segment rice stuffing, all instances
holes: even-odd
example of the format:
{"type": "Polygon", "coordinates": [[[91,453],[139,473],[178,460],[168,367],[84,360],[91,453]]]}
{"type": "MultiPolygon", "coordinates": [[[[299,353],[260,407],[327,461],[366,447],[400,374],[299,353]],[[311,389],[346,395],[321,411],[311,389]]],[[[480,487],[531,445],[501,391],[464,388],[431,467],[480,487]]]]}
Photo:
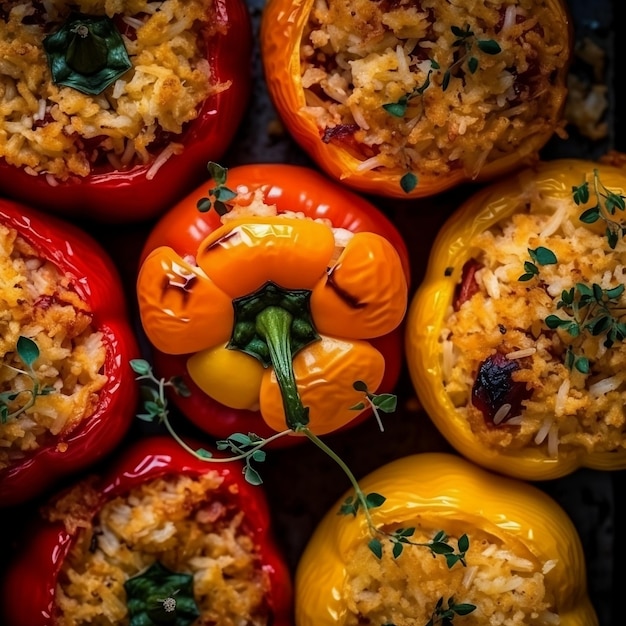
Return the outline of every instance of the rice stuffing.
{"type": "Polygon", "coordinates": [[[0,3],[0,159],[33,175],[43,174],[49,177],[51,184],[105,169],[124,169],[137,165],[162,164],[163,160],[182,151],[181,137],[188,123],[196,119],[201,103],[209,96],[230,87],[214,80],[206,55],[206,41],[218,27],[212,18],[213,0],[170,0],[162,1],[78,0],[70,5],[60,0],[46,1],[22,0],[14,3],[0,3]],[[57,30],[72,11],[97,16],[107,16],[116,22],[133,67],[99,95],[90,95],[52,82],[43,42],[45,36],[57,30]]]}
{"type": "Polygon", "coordinates": [[[92,414],[98,405],[99,393],[108,379],[102,372],[106,356],[106,349],[101,335],[92,325],[92,314],[87,304],[79,297],[69,279],[53,264],[40,258],[32,246],[12,229],[0,224],[0,389],[3,417],[0,421],[0,470],[6,468],[56,438],[61,446],[62,439],[92,414]],[[20,336],[34,341],[39,351],[31,374],[16,349],[20,336]],[[39,384],[39,393],[33,393],[34,384],[39,384]]]}
{"type": "Polygon", "coordinates": [[[52,521],[63,520],[67,528],[78,535],[59,573],[55,596],[59,614],[55,623],[61,626],[127,626],[130,622],[124,583],[157,562],[172,572],[187,574],[193,576],[193,593],[200,615],[194,622],[194,626],[217,624],[221,626],[260,626],[269,624],[271,620],[267,599],[269,584],[268,574],[262,567],[257,546],[247,532],[245,515],[228,502],[228,493],[221,490],[222,479],[216,471],[200,475],[168,475],[148,481],[103,503],[101,497],[87,481],[63,495],[43,513],[52,521]],[[91,512],[98,508],[95,518],[91,512]]]}
{"type": "Polygon", "coordinates": [[[453,403],[482,443],[502,452],[529,447],[539,448],[550,458],[562,452],[587,454],[623,450],[626,446],[626,344],[621,338],[624,327],[626,269],[624,263],[626,244],[620,236],[611,249],[603,224],[584,224],[580,218],[583,209],[570,198],[542,198],[531,183],[519,201],[519,209],[509,218],[474,237],[471,243],[473,272],[471,296],[450,306],[441,338],[444,385],[453,403]],[[495,364],[500,373],[508,369],[510,380],[500,379],[499,390],[509,385],[518,391],[509,398],[493,399],[491,420],[476,398],[479,375],[485,363],[495,364]],[[529,250],[549,249],[555,257],[550,263],[533,262],[538,274],[524,277],[526,264],[532,262],[529,250]],[[570,294],[581,307],[578,326],[571,326],[577,317],[565,301],[570,294]],[[589,302],[603,301],[603,305],[595,309],[582,303],[584,293],[591,293],[589,302]],[[592,329],[583,324],[597,318],[603,320],[592,329]],[[617,333],[610,339],[610,324],[616,324],[617,333]]]}
{"type": "MultiPolygon", "coordinates": [[[[374,558],[366,542],[360,542],[351,556],[347,559],[344,597],[348,605],[346,626],[356,626],[362,624],[391,624],[398,626],[437,623],[436,604],[443,598],[443,610],[451,599],[455,605],[468,603],[476,608],[462,616],[464,626],[486,625],[495,626],[554,626],[560,623],[549,581],[549,572],[554,563],[541,563],[534,555],[519,547],[512,549],[506,542],[483,531],[469,536],[469,548],[466,553],[466,567],[458,562],[449,569],[443,556],[434,556],[424,547],[406,546],[398,558],[393,557],[390,550],[383,551],[382,559],[374,558]]],[[[418,526],[410,541],[429,543],[435,535],[437,530],[418,526]]],[[[457,538],[450,536],[450,546],[456,546],[457,538]]]]}
{"type": "Polygon", "coordinates": [[[525,0],[511,0],[483,3],[430,0],[382,2],[367,0],[315,0],[304,31],[300,47],[301,77],[306,103],[303,111],[314,119],[324,142],[336,142],[361,161],[360,169],[408,170],[436,178],[461,167],[469,177],[476,177],[484,165],[516,152],[530,138],[564,131],[560,113],[565,96],[564,80],[554,80],[558,76],[564,77],[570,52],[567,22],[557,20],[548,3],[525,0]]]}

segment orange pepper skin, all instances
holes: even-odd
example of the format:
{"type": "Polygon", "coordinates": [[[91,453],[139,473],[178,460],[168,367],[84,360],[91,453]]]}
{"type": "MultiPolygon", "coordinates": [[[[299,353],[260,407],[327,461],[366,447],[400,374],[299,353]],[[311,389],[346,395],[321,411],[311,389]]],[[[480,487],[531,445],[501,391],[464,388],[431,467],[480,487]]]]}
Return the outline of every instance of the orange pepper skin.
{"type": "MultiPolygon", "coordinates": [[[[554,105],[551,114],[552,128],[541,133],[530,133],[515,152],[507,154],[484,165],[475,177],[458,167],[445,174],[424,172],[420,174],[418,183],[412,191],[403,190],[399,181],[407,170],[384,168],[369,170],[359,169],[364,158],[356,158],[349,148],[334,142],[324,142],[313,117],[301,111],[306,103],[300,68],[300,47],[309,16],[314,6],[314,0],[269,0],[265,6],[261,23],[260,36],[261,52],[269,93],[275,107],[290,134],[318,165],[331,177],[360,192],[394,198],[405,199],[429,197],[463,183],[489,181],[523,166],[532,164],[537,160],[539,151],[550,138],[557,127],[561,112],[565,104],[565,84],[567,72],[565,67],[554,79],[554,105]]],[[[566,3],[561,0],[548,0],[547,4],[554,15],[555,22],[562,23],[568,41],[572,41],[572,23],[566,3]]]]}
{"type": "Polygon", "coordinates": [[[175,140],[185,146],[183,152],[168,159],[155,174],[149,173],[153,163],[139,164],[127,169],[116,169],[109,165],[97,167],[85,178],[72,178],[52,186],[44,174],[34,176],[0,158],[0,190],[3,195],[17,199],[46,213],[110,224],[134,223],[155,218],[162,214],[185,193],[201,181],[204,175],[204,164],[209,160],[219,160],[227,150],[245,113],[251,90],[251,64],[253,41],[252,27],[248,6],[244,0],[216,0],[207,18],[207,35],[202,42],[215,84],[230,84],[229,88],[212,93],[201,105],[197,116],[175,140]]]}
{"type": "Polygon", "coordinates": [[[626,469],[626,450],[611,452],[586,452],[582,450],[560,449],[557,458],[549,457],[540,448],[529,447],[502,453],[487,447],[472,431],[467,421],[455,408],[443,385],[440,336],[447,310],[451,306],[464,264],[472,257],[471,241],[474,236],[513,214],[520,206],[526,193],[538,194],[552,202],[572,199],[572,187],[579,185],[594,168],[598,169],[602,183],[617,193],[626,193],[626,174],[618,168],[583,160],[563,159],[539,164],[536,168],[525,170],[487,187],[469,198],[447,222],[440,231],[432,248],[424,279],[416,291],[407,314],[405,347],[409,372],[420,402],[438,429],[455,449],[472,461],[489,469],[515,477],[530,480],[547,480],[562,477],[582,467],[604,470],[626,469]]]}
{"type": "MultiPolygon", "coordinates": [[[[165,214],[151,230],[141,255],[138,292],[141,317],[154,348],[152,361],[160,377],[181,376],[192,392],[188,398],[172,394],[171,401],[197,426],[215,437],[227,437],[234,432],[253,432],[265,438],[285,428],[285,417],[274,389],[273,367],[263,372],[248,369],[248,376],[259,389],[254,403],[254,389],[246,389],[229,406],[208,396],[199,386],[219,387],[219,377],[201,375],[206,363],[235,370],[239,361],[224,353],[233,325],[232,300],[252,292],[268,280],[288,289],[311,290],[311,314],[322,341],[312,343],[293,358],[299,387],[305,379],[312,389],[324,381],[324,376],[311,367],[311,354],[326,362],[329,368],[338,354],[343,354],[344,371],[355,375],[356,356],[362,355],[361,376],[342,383],[354,394],[352,383],[359,378],[366,382],[370,391],[391,392],[398,379],[403,357],[403,331],[400,326],[407,303],[407,288],[410,280],[408,254],[404,241],[392,222],[370,203],[311,169],[289,165],[265,164],[229,168],[227,186],[241,195],[260,190],[266,204],[275,204],[279,213],[293,211],[311,219],[304,220],[281,217],[241,217],[222,224],[215,211],[199,212],[196,205],[214,184],[209,180],[165,214]],[[329,227],[312,220],[329,219],[333,226],[354,233],[335,268],[336,277],[326,272],[336,247],[329,227]],[[350,306],[342,305],[329,294],[334,289],[347,295],[357,293],[356,314],[349,315],[350,306]],[[343,339],[351,345],[355,353],[340,347],[343,339]],[[201,286],[202,298],[193,293],[195,285],[201,286]],[[188,278],[195,284],[189,290],[188,278]],[[382,317],[375,312],[382,307],[382,317]],[[196,259],[189,265],[187,257],[196,259]]],[[[324,419],[321,409],[311,423],[312,431],[320,434],[358,423],[370,412],[346,411],[338,421],[324,419]]],[[[237,385],[228,379],[219,391],[230,397],[237,385]]],[[[284,445],[301,440],[300,436],[279,439],[284,445]]],[[[314,403],[308,392],[302,392],[307,401],[314,403]]],[[[357,404],[362,397],[358,394],[350,406],[357,404]]]]}
{"type": "MultiPolygon", "coordinates": [[[[557,502],[535,486],[491,473],[455,455],[435,452],[412,455],[391,462],[375,470],[359,482],[364,493],[379,493],[387,498],[382,505],[371,510],[374,525],[406,528],[422,524],[452,534],[472,533],[472,529],[486,531],[509,547],[518,546],[521,552],[528,552],[541,563],[556,559],[556,566],[546,574],[546,584],[553,592],[561,626],[598,626],[598,618],[588,596],[585,561],[581,542],[574,524],[557,502]]],[[[314,531],[298,563],[295,580],[295,626],[341,626],[346,623],[348,613],[345,582],[347,562],[356,545],[369,542],[371,536],[362,512],[355,517],[337,514],[346,494],[327,513],[314,531]]],[[[434,558],[427,551],[424,558],[434,558]]]]}

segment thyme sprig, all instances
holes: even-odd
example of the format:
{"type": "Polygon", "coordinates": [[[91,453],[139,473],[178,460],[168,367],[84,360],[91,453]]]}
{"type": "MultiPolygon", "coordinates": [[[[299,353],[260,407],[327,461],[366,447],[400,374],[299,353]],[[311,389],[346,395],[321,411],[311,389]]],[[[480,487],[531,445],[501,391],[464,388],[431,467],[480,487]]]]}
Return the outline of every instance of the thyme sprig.
{"type": "MultiPolygon", "coordinates": [[[[591,286],[577,282],[574,287],[562,291],[561,296],[557,303],[557,308],[566,314],[565,318],[552,314],[546,317],[545,322],[550,329],[562,328],[575,338],[580,336],[582,332],[587,331],[593,336],[604,336],[603,346],[610,349],[617,341],[623,341],[626,337],[626,324],[620,319],[626,314],[626,310],[619,306],[619,300],[624,291],[625,287],[621,284],[613,288],[605,289],[595,282],[591,286]]],[[[568,346],[565,357],[565,362],[568,368],[574,367],[582,373],[588,373],[590,369],[589,359],[584,356],[577,356],[574,352],[572,346],[568,346]]]]}
{"type": "Polygon", "coordinates": [[[477,39],[474,32],[470,29],[469,24],[462,28],[453,25],[450,30],[458,38],[453,42],[452,46],[456,48],[463,48],[464,50],[457,60],[450,65],[444,72],[442,82],[442,88],[444,92],[448,88],[453,72],[466,62],[470,74],[474,74],[477,70],[479,66],[479,59],[473,54],[474,48],[474,44],[481,52],[491,55],[495,55],[501,52],[501,47],[494,39],[477,39]]]}
{"type": "Polygon", "coordinates": [[[226,184],[227,178],[227,168],[224,167],[214,162],[210,161],[207,165],[208,172],[215,185],[208,192],[208,197],[201,198],[197,203],[197,209],[201,212],[208,212],[213,208],[220,217],[228,213],[229,209],[228,202],[237,197],[237,193],[229,188],[226,184]]]}
{"type": "Polygon", "coordinates": [[[468,603],[456,603],[453,597],[448,598],[445,607],[443,597],[438,600],[430,620],[425,626],[435,626],[440,624],[442,626],[450,626],[453,620],[456,615],[462,616],[467,615],[475,610],[475,606],[468,603]]]}
{"type": "MultiPolygon", "coordinates": [[[[501,46],[494,39],[477,39],[468,24],[463,28],[453,25],[450,29],[457,39],[451,44],[453,48],[462,49],[460,56],[444,71],[441,83],[442,90],[447,91],[453,72],[467,62],[467,70],[473,75],[479,67],[479,59],[474,54],[474,45],[484,54],[495,55],[501,52],[501,46]]],[[[432,73],[441,69],[440,63],[433,59],[429,59],[430,65],[424,82],[409,92],[402,95],[397,101],[383,104],[382,108],[395,117],[405,117],[411,100],[422,95],[430,87],[432,73]]]]}
{"type": "MultiPolygon", "coordinates": [[[[463,28],[454,25],[450,28],[456,39],[452,44],[453,48],[462,49],[460,56],[443,72],[441,87],[443,91],[447,90],[454,72],[466,62],[469,73],[474,74],[479,67],[479,59],[474,53],[475,47],[485,54],[495,55],[501,52],[501,48],[497,41],[490,39],[477,39],[468,24],[463,28]]],[[[381,106],[386,112],[395,117],[404,118],[407,114],[411,100],[422,96],[431,85],[433,73],[441,70],[441,65],[434,59],[428,59],[431,63],[426,75],[422,84],[415,87],[410,91],[404,94],[394,102],[385,103],[381,106]]],[[[414,172],[408,171],[400,179],[400,185],[403,191],[407,194],[414,190],[419,181],[417,176],[414,172]]]]}
{"type": "Polygon", "coordinates": [[[25,336],[19,336],[16,346],[17,354],[25,368],[18,368],[5,363],[4,366],[19,374],[23,374],[32,380],[32,388],[19,390],[11,390],[0,393],[0,423],[4,424],[23,413],[35,404],[37,397],[47,395],[55,391],[55,387],[42,385],[38,378],[33,366],[40,354],[40,350],[35,341],[25,336]],[[27,399],[22,405],[12,411],[11,408],[21,395],[26,395],[27,399]]]}
{"type": "MultiPolygon", "coordinates": [[[[623,212],[626,208],[626,197],[609,189],[600,181],[598,169],[594,167],[593,174],[593,191],[595,202],[593,206],[584,210],[578,218],[585,224],[593,224],[600,220],[605,223],[605,235],[611,249],[615,248],[620,238],[626,236],[626,227],[620,222],[612,218],[618,210],[623,212]]],[[[586,205],[590,199],[590,190],[589,181],[585,180],[581,185],[572,187],[572,196],[576,205],[586,205]]]]}
{"type": "MultiPolygon", "coordinates": [[[[165,389],[169,388],[184,396],[190,392],[180,379],[174,377],[168,380],[156,378],[149,362],[143,359],[130,360],[131,369],[137,374],[136,380],[149,383],[141,386],[145,412],[138,415],[138,419],[163,424],[172,437],[190,454],[200,459],[212,462],[228,462],[239,460],[244,462],[243,474],[246,480],[256,486],[263,482],[260,474],[252,463],[262,463],[266,458],[264,447],[271,442],[295,432],[290,429],[279,432],[265,439],[253,433],[235,433],[215,443],[219,451],[229,450],[233,455],[218,458],[205,448],[193,449],[178,434],[171,423],[165,389]]],[[[423,543],[411,541],[416,528],[402,528],[389,532],[375,525],[370,511],[383,505],[387,498],[375,492],[365,493],[351,470],[340,456],[306,426],[301,426],[297,433],[305,436],[339,465],[352,485],[353,495],[348,496],[340,507],[338,514],[355,516],[363,511],[371,538],[367,546],[379,560],[383,554],[383,540],[387,540],[391,546],[393,558],[399,557],[406,545],[428,548],[433,555],[443,555],[449,568],[459,562],[465,566],[465,556],[470,544],[466,534],[459,538],[456,551],[449,543],[449,538],[443,531],[439,531],[430,542],[423,543]]],[[[353,388],[364,393],[364,401],[351,408],[359,411],[369,403],[382,427],[379,412],[389,413],[395,410],[397,399],[391,394],[373,394],[363,381],[355,381],[353,388]]]]}
{"type": "MultiPolygon", "coordinates": [[[[603,344],[607,349],[626,338],[626,324],[623,320],[626,313],[626,308],[619,303],[625,288],[623,284],[604,289],[599,283],[585,284],[580,282],[568,289],[562,290],[561,297],[556,302],[556,309],[564,313],[565,317],[554,314],[549,315],[543,320],[550,330],[563,329],[575,340],[586,332],[595,337],[604,336],[603,344]]],[[[609,189],[600,181],[598,169],[596,167],[593,171],[593,192],[596,204],[580,213],[579,220],[586,224],[592,224],[600,220],[605,221],[605,235],[610,248],[614,250],[620,238],[626,234],[626,226],[612,218],[618,210],[623,212],[626,208],[626,197],[609,189]]],[[[524,262],[524,272],[517,280],[528,281],[540,275],[540,266],[559,263],[554,251],[542,246],[528,250],[531,260],[524,262]]],[[[588,357],[577,353],[574,345],[570,344],[565,350],[564,362],[568,369],[575,369],[584,374],[589,373],[591,365],[588,357]]],[[[589,181],[585,180],[581,185],[572,186],[572,198],[577,206],[589,204],[591,194],[589,181]]]]}
{"type": "Polygon", "coordinates": [[[357,379],[353,384],[353,388],[357,391],[363,392],[365,396],[365,400],[351,407],[351,410],[362,410],[369,405],[377,421],[380,431],[384,432],[384,426],[379,412],[391,413],[395,412],[397,405],[397,396],[389,393],[375,394],[369,391],[365,382],[357,379]]]}
{"type": "Polygon", "coordinates": [[[540,246],[534,249],[528,248],[528,251],[531,261],[524,261],[524,267],[525,273],[518,278],[519,281],[528,281],[539,274],[539,266],[549,265],[558,263],[558,259],[553,251],[543,246],[540,246]]]}

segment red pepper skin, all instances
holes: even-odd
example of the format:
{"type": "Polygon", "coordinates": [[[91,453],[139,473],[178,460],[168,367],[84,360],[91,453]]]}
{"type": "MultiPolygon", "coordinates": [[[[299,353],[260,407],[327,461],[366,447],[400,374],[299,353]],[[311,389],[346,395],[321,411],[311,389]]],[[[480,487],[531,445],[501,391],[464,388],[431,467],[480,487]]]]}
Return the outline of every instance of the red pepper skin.
{"type": "Polygon", "coordinates": [[[108,377],[106,385],[100,392],[100,402],[94,413],[75,430],[39,448],[23,460],[0,472],[0,508],[20,504],[41,494],[58,481],[90,466],[110,452],[119,444],[132,424],[137,409],[138,393],[129,361],[139,356],[139,348],[129,319],[123,287],[117,270],[107,253],[88,235],[72,225],[14,202],[0,199],[0,223],[14,229],[38,251],[41,257],[54,263],[60,271],[71,278],[76,291],[91,308],[94,328],[102,333],[107,350],[104,372],[108,377]],[[60,442],[67,445],[64,451],[58,448],[60,442]]]}
{"type": "Polygon", "coordinates": [[[0,193],[46,212],[109,223],[125,223],[141,221],[156,217],[206,176],[206,162],[217,160],[223,155],[233,138],[244,113],[250,95],[251,79],[252,30],[248,9],[244,0],[215,0],[216,33],[207,42],[207,57],[216,82],[231,82],[230,88],[211,96],[205,101],[197,118],[191,122],[181,138],[184,148],[183,152],[168,159],[153,179],[147,180],[146,174],[152,164],[136,166],[128,170],[100,170],[80,179],[76,178],[51,186],[44,175],[32,176],[0,159],[0,193]]]}
{"type": "MultiPolygon", "coordinates": [[[[241,186],[251,191],[266,186],[265,203],[276,205],[279,212],[286,211],[301,212],[309,218],[329,218],[333,226],[344,228],[353,232],[373,232],[385,237],[399,253],[408,283],[410,283],[410,268],[408,251],[402,236],[393,223],[370,202],[312,169],[300,166],[283,164],[252,164],[229,168],[226,184],[232,191],[241,186]]],[[[248,433],[253,432],[262,437],[274,435],[275,431],[268,427],[258,412],[229,408],[211,399],[195,385],[186,372],[187,355],[168,355],[153,349],[152,361],[158,375],[166,379],[180,375],[192,393],[186,397],[173,393],[168,397],[194,425],[215,437],[224,438],[236,432],[248,433]]],[[[222,224],[216,211],[199,212],[195,203],[214,185],[207,181],[165,213],[154,226],[148,235],[141,254],[140,265],[151,250],[161,246],[169,246],[182,256],[196,254],[200,243],[222,224]]],[[[378,393],[392,392],[398,380],[402,364],[404,345],[402,325],[393,332],[380,338],[368,340],[385,356],[385,374],[378,393]]],[[[288,446],[304,440],[300,437],[281,437],[268,445],[277,447],[288,446]]],[[[348,428],[360,423],[372,413],[365,411],[349,423],[348,428]]]]}
{"type": "MultiPolygon", "coordinates": [[[[143,438],[132,444],[106,471],[98,487],[103,497],[108,500],[126,492],[139,484],[166,474],[200,475],[209,471],[215,471],[225,478],[222,488],[237,506],[244,511],[249,531],[260,550],[261,561],[270,578],[271,584],[269,603],[273,613],[273,626],[292,626],[292,583],[288,568],[270,533],[270,514],[264,491],[246,482],[241,471],[242,467],[237,461],[211,464],[190,454],[171,438],[163,436],[143,438]]],[[[2,589],[2,606],[0,613],[4,612],[4,623],[14,626],[55,626],[54,590],[60,569],[74,541],[62,523],[43,525],[40,521],[29,533],[5,576],[2,589]]]]}

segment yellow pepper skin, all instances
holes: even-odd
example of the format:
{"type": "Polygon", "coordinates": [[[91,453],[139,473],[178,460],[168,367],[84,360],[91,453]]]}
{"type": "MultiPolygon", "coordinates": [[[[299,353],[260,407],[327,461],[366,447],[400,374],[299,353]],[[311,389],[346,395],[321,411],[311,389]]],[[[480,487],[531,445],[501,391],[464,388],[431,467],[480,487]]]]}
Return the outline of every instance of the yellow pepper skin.
{"type": "MultiPolygon", "coordinates": [[[[368,232],[355,232],[334,262],[336,244],[332,230],[326,224],[312,220],[278,216],[234,218],[213,231],[199,244],[194,266],[166,245],[154,249],[145,259],[138,274],[137,289],[141,319],[148,338],[159,351],[174,355],[190,354],[186,367],[195,385],[221,404],[236,409],[259,410],[265,422],[277,432],[307,424],[312,433],[319,435],[339,429],[363,412],[352,408],[363,401],[363,394],[352,387],[354,382],[361,379],[372,393],[380,386],[385,370],[385,357],[367,340],[387,335],[401,323],[407,306],[407,281],[401,258],[391,243],[380,235],[368,232]],[[309,293],[307,305],[314,332],[278,369],[270,346],[268,362],[240,344],[239,335],[270,332],[261,321],[240,320],[235,303],[249,299],[251,308],[271,297],[280,299],[275,290],[309,293]],[[284,407],[295,402],[300,403],[300,417],[293,417],[284,407]],[[283,382],[290,377],[289,368],[296,383],[287,391],[283,382]],[[270,293],[252,296],[269,285],[270,293]]],[[[290,318],[279,323],[292,329],[290,318]]]]}
{"type": "MultiPolygon", "coordinates": [[[[408,456],[386,464],[359,481],[364,493],[380,493],[387,498],[381,506],[370,510],[375,527],[398,526],[404,528],[425,524],[449,533],[471,533],[473,529],[484,530],[508,546],[516,546],[522,553],[526,552],[541,563],[557,560],[555,567],[546,574],[546,584],[554,594],[555,608],[560,617],[560,626],[597,626],[598,620],[587,594],[586,572],[583,551],[576,529],[564,510],[551,498],[534,486],[514,479],[493,474],[455,455],[435,452],[408,456]]],[[[347,611],[345,592],[346,564],[355,547],[370,540],[371,536],[362,512],[354,516],[336,514],[346,497],[342,497],[317,526],[299,561],[295,581],[295,608],[296,626],[340,626],[346,623],[347,611]]],[[[471,618],[459,616],[453,621],[460,626],[471,618]]],[[[412,546],[405,546],[404,550],[419,549],[412,546]]],[[[429,552],[425,552],[425,558],[434,558],[429,552]]]]}
{"type": "MultiPolygon", "coordinates": [[[[548,201],[572,201],[572,188],[580,184],[596,168],[603,185],[623,195],[626,189],[626,174],[617,167],[577,159],[563,159],[538,164],[535,168],[527,169],[482,189],[463,204],[441,229],[433,245],[425,275],[412,300],[407,318],[405,347],[410,375],[421,404],[436,426],[456,450],[469,459],[489,469],[511,476],[528,480],[546,480],[564,476],[581,467],[603,470],[626,469],[626,450],[611,452],[588,452],[581,448],[560,449],[557,457],[549,457],[545,451],[533,446],[502,452],[488,447],[474,434],[465,418],[455,407],[443,385],[441,333],[466,261],[473,257],[470,242],[474,236],[513,214],[531,193],[548,201]]],[[[594,201],[591,197],[587,206],[591,206],[594,201]]]]}

